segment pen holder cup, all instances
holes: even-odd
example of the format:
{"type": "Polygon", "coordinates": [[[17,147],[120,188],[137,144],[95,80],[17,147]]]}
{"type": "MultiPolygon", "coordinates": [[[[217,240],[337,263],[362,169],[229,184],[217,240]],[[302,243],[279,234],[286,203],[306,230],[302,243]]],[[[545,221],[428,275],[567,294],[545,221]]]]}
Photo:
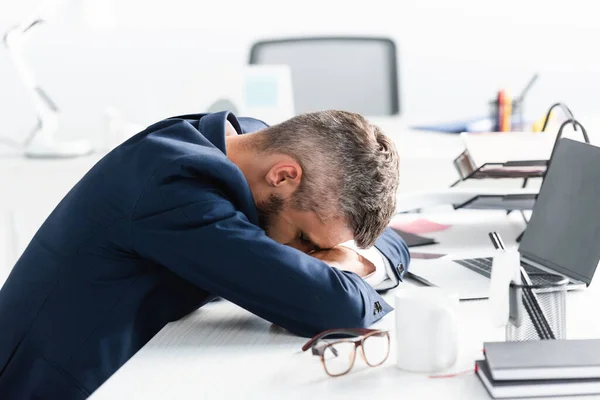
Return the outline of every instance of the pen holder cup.
{"type": "Polygon", "coordinates": [[[538,301],[541,310],[553,334],[555,339],[566,339],[566,298],[568,279],[561,276],[550,274],[530,274],[533,285],[518,285],[514,283],[510,283],[510,291],[515,293],[511,293],[511,298],[518,298],[518,304],[520,317],[518,321],[512,321],[507,324],[506,329],[506,341],[516,341],[539,340],[540,336],[531,317],[527,311],[524,302],[524,296],[525,290],[529,289],[534,294],[538,301]]]}

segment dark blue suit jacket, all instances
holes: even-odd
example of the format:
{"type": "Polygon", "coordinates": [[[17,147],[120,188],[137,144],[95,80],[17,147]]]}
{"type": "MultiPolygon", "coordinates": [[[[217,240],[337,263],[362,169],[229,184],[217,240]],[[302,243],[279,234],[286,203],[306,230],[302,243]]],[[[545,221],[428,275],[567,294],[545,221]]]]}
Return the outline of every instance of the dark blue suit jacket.
{"type": "MultiPolygon", "coordinates": [[[[368,326],[390,311],[391,307],[357,275],[332,268],[319,260],[269,239],[258,226],[257,211],[248,185],[242,173],[226,156],[224,133],[227,118],[241,134],[263,128],[265,124],[253,119],[236,119],[231,113],[175,117],[155,124],[124,143],[99,161],[65,197],[37,232],[0,291],[0,399],[80,399],[89,395],[170,321],[177,320],[219,295],[258,315],[299,335],[308,336],[329,328],[368,326]]],[[[408,251],[401,238],[387,231],[376,244],[394,266],[409,264],[408,251]]]]}

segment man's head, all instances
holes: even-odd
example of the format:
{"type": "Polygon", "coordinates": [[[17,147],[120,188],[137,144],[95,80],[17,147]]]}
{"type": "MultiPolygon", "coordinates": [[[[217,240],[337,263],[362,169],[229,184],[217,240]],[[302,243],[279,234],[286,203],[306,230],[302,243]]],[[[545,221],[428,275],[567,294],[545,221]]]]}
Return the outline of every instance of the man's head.
{"type": "Polygon", "coordinates": [[[270,237],[277,241],[297,248],[306,252],[321,248],[330,248],[344,241],[354,239],[360,247],[370,247],[387,225],[394,211],[399,171],[399,159],[393,143],[375,126],[358,114],[330,110],[300,115],[254,134],[227,138],[228,155],[240,168],[248,181],[259,212],[261,225],[270,237]]]}

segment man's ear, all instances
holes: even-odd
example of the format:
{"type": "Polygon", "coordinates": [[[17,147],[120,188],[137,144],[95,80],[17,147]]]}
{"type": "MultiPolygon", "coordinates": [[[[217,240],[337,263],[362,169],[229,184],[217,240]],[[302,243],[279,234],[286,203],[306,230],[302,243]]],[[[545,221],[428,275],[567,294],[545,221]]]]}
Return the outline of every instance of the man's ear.
{"type": "Polygon", "coordinates": [[[265,178],[268,185],[274,189],[274,191],[285,198],[290,197],[295,191],[301,182],[302,176],[302,168],[294,159],[288,160],[276,163],[268,172],[265,178]]]}

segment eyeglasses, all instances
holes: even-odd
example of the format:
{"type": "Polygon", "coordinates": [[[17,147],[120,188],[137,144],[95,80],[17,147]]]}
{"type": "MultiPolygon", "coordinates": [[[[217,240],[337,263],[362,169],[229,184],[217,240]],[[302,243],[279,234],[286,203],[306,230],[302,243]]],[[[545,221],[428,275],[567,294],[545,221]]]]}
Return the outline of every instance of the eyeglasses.
{"type": "Polygon", "coordinates": [[[374,367],[378,366],[384,363],[388,357],[390,346],[390,340],[389,333],[386,331],[371,329],[335,329],[325,331],[315,336],[302,347],[302,352],[312,348],[312,354],[320,356],[322,364],[327,374],[333,377],[341,376],[349,372],[353,367],[356,355],[356,349],[360,347],[362,356],[364,360],[369,366],[374,367]],[[324,339],[332,336],[353,336],[357,338],[344,338],[326,342],[324,339]]]}

